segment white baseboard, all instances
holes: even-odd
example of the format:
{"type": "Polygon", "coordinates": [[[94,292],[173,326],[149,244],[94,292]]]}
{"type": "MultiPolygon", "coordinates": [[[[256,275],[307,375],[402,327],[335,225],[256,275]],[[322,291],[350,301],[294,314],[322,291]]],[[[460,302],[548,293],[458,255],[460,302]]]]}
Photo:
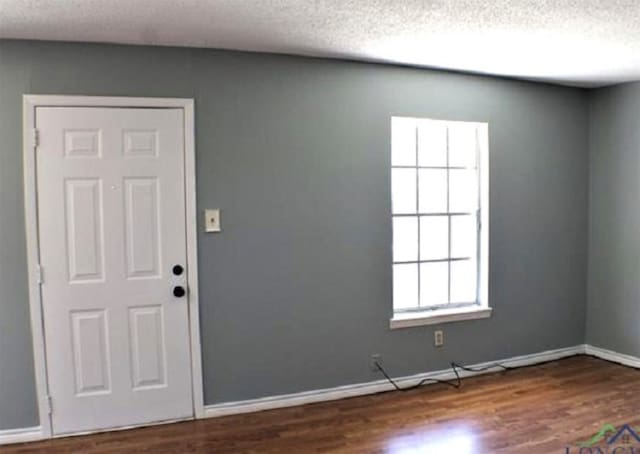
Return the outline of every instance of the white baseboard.
{"type": "MultiPolygon", "coordinates": [[[[329,401],[393,390],[393,386],[383,379],[370,382],[276,396],[224,403],[205,406],[205,417],[217,417],[235,414],[247,413],[319,402],[329,401]]],[[[547,351],[500,360],[470,365],[467,365],[472,368],[483,368],[498,363],[511,367],[521,367],[585,353],[586,345],[577,345],[577,346],[547,351]]],[[[402,377],[393,379],[401,386],[410,386],[429,378],[443,380],[450,380],[456,377],[451,369],[437,371],[402,377]]],[[[467,377],[502,370],[497,367],[483,372],[458,371],[461,377],[467,377]]]]}
{"type": "MultiPolygon", "coordinates": [[[[393,390],[393,386],[385,380],[376,381],[283,395],[210,405],[205,407],[204,417],[216,417],[267,410],[341,399],[393,390]]],[[[511,367],[522,367],[541,363],[579,354],[585,354],[633,367],[640,368],[640,358],[589,345],[583,345],[547,351],[505,359],[469,365],[472,368],[482,368],[497,363],[511,367]]],[[[0,430],[0,445],[41,440],[49,437],[44,436],[43,429],[39,426],[27,428],[6,430],[0,430]]],[[[433,378],[441,380],[450,380],[456,378],[451,369],[437,371],[396,378],[395,381],[402,386],[411,386],[427,378],[433,378]]],[[[491,372],[500,371],[499,367],[481,372],[458,371],[461,377],[468,377],[491,372]]]]}
{"type": "Polygon", "coordinates": [[[44,436],[41,426],[36,426],[38,427],[33,427],[16,429],[4,430],[0,430],[0,445],[10,444],[15,443],[20,443],[40,440],[44,438],[44,436]]]}
{"type": "Polygon", "coordinates": [[[618,353],[613,351],[598,347],[590,345],[586,345],[586,354],[592,356],[606,360],[637,368],[640,368],[640,358],[629,355],[618,353]]]}

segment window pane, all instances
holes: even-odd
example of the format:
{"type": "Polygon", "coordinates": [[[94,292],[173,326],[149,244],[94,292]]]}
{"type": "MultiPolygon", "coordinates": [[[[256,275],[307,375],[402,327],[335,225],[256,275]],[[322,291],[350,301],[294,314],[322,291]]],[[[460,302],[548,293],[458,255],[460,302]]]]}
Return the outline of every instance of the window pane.
{"type": "Polygon", "coordinates": [[[428,121],[422,121],[418,128],[418,161],[420,166],[441,166],[443,167],[447,165],[446,146],[447,146],[446,137],[447,132],[445,123],[428,121]]]}
{"type": "Polygon", "coordinates": [[[449,176],[450,189],[449,198],[449,211],[454,212],[474,212],[478,207],[478,187],[477,172],[473,170],[451,169],[449,176]]]}
{"type": "Polygon", "coordinates": [[[393,303],[394,309],[399,309],[414,308],[418,307],[418,264],[403,264],[401,265],[393,265],[393,303]]]}
{"type": "Polygon", "coordinates": [[[420,306],[429,306],[448,303],[448,262],[436,262],[434,263],[425,263],[421,264],[420,275],[420,306]]]}
{"type": "Polygon", "coordinates": [[[451,303],[467,303],[476,302],[477,273],[476,262],[475,260],[468,260],[464,261],[459,261],[451,262],[451,303]]]}
{"type": "Polygon", "coordinates": [[[421,213],[443,213],[447,211],[447,170],[419,169],[419,209],[421,213]]]}
{"type": "Polygon", "coordinates": [[[393,214],[409,214],[416,213],[416,169],[392,169],[392,196],[393,214]]]}
{"type": "Polygon", "coordinates": [[[476,167],[476,126],[462,123],[451,123],[449,126],[449,166],[456,167],[476,167]]]}
{"type": "Polygon", "coordinates": [[[415,120],[404,118],[392,118],[392,166],[416,166],[416,133],[415,120]]]}
{"type": "Polygon", "coordinates": [[[420,220],[420,260],[426,260],[441,259],[448,258],[448,216],[423,216],[420,220]]]}
{"type": "Polygon", "coordinates": [[[470,216],[451,216],[451,256],[455,258],[471,257],[475,257],[477,252],[477,237],[478,233],[477,228],[477,217],[474,215],[470,216]]]}
{"type": "Polygon", "coordinates": [[[393,217],[393,262],[408,261],[416,261],[418,258],[418,221],[417,217],[393,217]]]}

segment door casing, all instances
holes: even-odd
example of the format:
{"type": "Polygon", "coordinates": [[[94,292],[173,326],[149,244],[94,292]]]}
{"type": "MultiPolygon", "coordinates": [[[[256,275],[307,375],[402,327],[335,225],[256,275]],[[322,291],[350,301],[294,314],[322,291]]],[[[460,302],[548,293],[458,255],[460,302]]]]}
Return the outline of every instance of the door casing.
{"type": "Polygon", "coordinates": [[[199,314],[197,255],[197,212],[196,201],[195,162],[194,100],[181,98],[156,98],[44,95],[36,95],[28,94],[23,96],[23,155],[26,239],[27,246],[29,300],[33,347],[35,376],[38,407],[42,436],[48,438],[53,437],[48,386],[41,290],[40,287],[41,277],[39,265],[38,214],[36,163],[37,134],[35,120],[35,111],[37,107],[73,107],[150,108],[183,108],[184,117],[185,185],[185,197],[188,280],[188,303],[193,406],[194,418],[204,418],[203,384],[199,314]]]}

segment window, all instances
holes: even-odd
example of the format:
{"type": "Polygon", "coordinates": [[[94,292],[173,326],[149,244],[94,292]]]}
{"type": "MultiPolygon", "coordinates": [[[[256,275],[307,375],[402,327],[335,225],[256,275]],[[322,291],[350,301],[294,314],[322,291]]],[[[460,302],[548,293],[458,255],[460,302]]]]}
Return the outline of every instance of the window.
{"type": "Polygon", "coordinates": [[[391,322],[392,328],[490,316],[487,298],[488,204],[488,125],[484,123],[458,122],[398,117],[393,117],[391,123],[391,179],[393,239],[393,300],[394,316],[391,322]]]}

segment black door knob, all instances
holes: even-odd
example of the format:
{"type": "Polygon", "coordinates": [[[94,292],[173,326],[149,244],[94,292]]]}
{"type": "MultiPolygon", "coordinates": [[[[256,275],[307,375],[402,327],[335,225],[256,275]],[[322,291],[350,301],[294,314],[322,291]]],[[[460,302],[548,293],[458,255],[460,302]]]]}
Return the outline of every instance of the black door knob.
{"type": "Polygon", "coordinates": [[[185,288],[181,286],[175,286],[173,289],[173,295],[176,297],[180,298],[185,296],[186,292],[185,288]]]}
{"type": "Polygon", "coordinates": [[[172,271],[174,275],[179,276],[184,272],[184,270],[183,266],[179,265],[175,265],[174,267],[173,265],[172,271]]]}

